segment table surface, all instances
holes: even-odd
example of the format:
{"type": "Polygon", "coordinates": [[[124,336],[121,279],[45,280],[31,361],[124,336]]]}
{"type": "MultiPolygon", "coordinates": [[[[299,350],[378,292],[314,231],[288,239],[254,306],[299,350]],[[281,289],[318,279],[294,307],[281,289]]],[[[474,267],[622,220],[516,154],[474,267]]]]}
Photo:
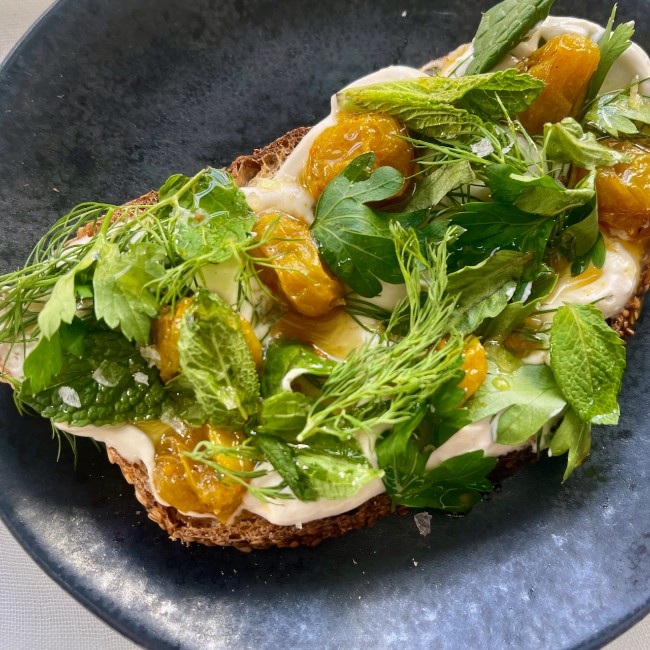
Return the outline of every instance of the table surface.
{"type": "MultiPolygon", "coordinates": [[[[86,610],[45,574],[22,549],[4,526],[0,521],[0,577],[0,637],[3,647],[19,650],[31,650],[45,646],[52,650],[86,650],[90,648],[100,648],[104,650],[133,650],[139,647],[119,634],[86,610]]],[[[35,20],[52,4],[54,0],[0,0],[0,63],[18,40],[35,20]]],[[[605,650],[643,650],[650,647],[650,615],[618,639],[607,646],[605,650]]]]}

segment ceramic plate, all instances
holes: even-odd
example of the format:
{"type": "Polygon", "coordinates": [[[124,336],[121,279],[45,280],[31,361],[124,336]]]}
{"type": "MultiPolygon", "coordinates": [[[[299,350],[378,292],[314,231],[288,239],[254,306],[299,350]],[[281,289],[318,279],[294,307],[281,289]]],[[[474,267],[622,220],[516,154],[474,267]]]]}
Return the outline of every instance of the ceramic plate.
{"type": "MultiPolygon", "coordinates": [[[[621,399],[621,425],[595,431],[593,458],[562,487],[563,461],[546,461],[525,469],[464,519],[434,515],[431,535],[420,536],[411,515],[392,517],[315,549],[275,550],[245,554],[229,549],[180,546],[149,521],[115,467],[88,441],[79,441],[77,466],[65,445],[57,463],[57,445],[46,422],[17,415],[8,389],[0,390],[0,506],[3,518],[26,549],[47,572],[94,612],[137,642],[152,648],[288,647],[593,648],[614,637],[648,611],[650,602],[650,407],[648,399],[650,328],[641,326],[629,347],[629,364],[621,399]]],[[[171,172],[192,173],[206,164],[223,165],[299,125],[312,124],[327,113],[330,94],[349,81],[389,63],[422,64],[470,38],[488,2],[393,0],[315,2],[252,0],[63,0],[32,30],[0,72],[0,252],[2,272],[17,267],[54,219],[85,199],[122,202],[159,186],[171,172]]],[[[636,41],[650,46],[650,2],[621,2],[621,18],[638,17],[636,41]]],[[[571,13],[606,22],[612,2],[557,2],[554,14],[571,13]]]]}

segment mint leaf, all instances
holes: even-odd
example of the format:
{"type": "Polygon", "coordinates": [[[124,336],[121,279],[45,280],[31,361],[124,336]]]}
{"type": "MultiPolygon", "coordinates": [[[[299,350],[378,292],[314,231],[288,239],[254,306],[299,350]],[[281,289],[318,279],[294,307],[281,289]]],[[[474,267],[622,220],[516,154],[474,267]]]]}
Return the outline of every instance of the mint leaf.
{"type": "Polygon", "coordinates": [[[636,122],[646,125],[650,125],[650,98],[639,94],[633,90],[629,93],[622,91],[607,94],[599,97],[586,114],[583,122],[603,132],[617,138],[621,135],[636,135],[640,132],[636,122]]]}
{"type": "Polygon", "coordinates": [[[517,252],[502,250],[475,266],[466,266],[448,276],[447,293],[456,298],[456,307],[454,311],[452,324],[463,334],[468,334],[476,330],[484,319],[497,316],[505,307],[509,301],[525,268],[529,261],[528,257],[517,252]]]}
{"type": "Polygon", "coordinates": [[[540,177],[520,174],[518,169],[509,164],[491,164],[484,168],[485,183],[492,191],[492,199],[498,202],[511,203],[525,212],[546,216],[554,216],[569,209],[583,205],[591,200],[595,194],[594,187],[581,187],[574,189],[568,189],[546,174],[540,177]]]}
{"type": "Polygon", "coordinates": [[[209,422],[217,426],[240,428],[256,412],[259,393],[259,384],[254,362],[243,332],[239,315],[217,296],[207,291],[200,291],[194,296],[193,303],[182,317],[178,347],[182,380],[191,385],[198,405],[206,415],[209,422]]]}
{"type": "Polygon", "coordinates": [[[367,153],[356,158],[326,187],[317,204],[316,215],[311,231],[324,261],[333,273],[356,292],[366,298],[378,295],[382,288],[380,280],[395,284],[403,282],[390,230],[390,220],[379,215],[366,204],[371,202],[384,200],[393,196],[402,189],[404,179],[398,171],[390,167],[382,167],[373,171],[374,153],[367,153]]]}
{"type": "Polygon", "coordinates": [[[463,185],[471,184],[476,178],[469,162],[462,161],[455,163],[442,165],[429,174],[418,178],[418,182],[415,191],[409,200],[405,208],[405,212],[413,212],[428,209],[439,204],[442,199],[451,191],[463,185]]]}
{"type": "Polygon", "coordinates": [[[599,166],[612,166],[619,163],[630,161],[627,156],[599,143],[593,133],[585,133],[579,123],[572,118],[566,118],[555,124],[544,124],[544,139],[547,157],[551,160],[563,163],[571,163],[585,169],[592,170],[599,166]]]}
{"type": "Polygon", "coordinates": [[[308,481],[310,487],[318,497],[332,500],[349,498],[357,493],[364,485],[373,480],[383,478],[383,471],[374,468],[367,462],[357,462],[325,453],[314,453],[307,450],[296,451],[295,457],[304,480],[308,481]]]}
{"type": "Polygon", "coordinates": [[[103,320],[112,329],[120,328],[126,338],[145,345],[149,342],[151,319],[158,314],[159,305],[155,295],[147,286],[165,273],[161,262],[165,256],[164,250],[156,245],[142,242],[134,244],[126,251],[121,251],[116,244],[106,242],[99,250],[93,280],[94,308],[97,319],[103,320]]]}
{"type": "Polygon", "coordinates": [[[362,486],[370,481],[383,476],[383,472],[372,467],[364,456],[355,440],[343,441],[327,436],[320,436],[309,441],[309,445],[292,445],[277,438],[266,435],[257,435],[254,439],[255,444],[284,480],[298,499],[302,501],[313,501],[320,498],[331,499],[343,499],[355,495],[362,486]]]}
{"type": "Polygon", "coordinates": [[[604,261],[604,254],[601,260],[599,241],[603,241],[598,222],[598,204],[595,192],[595,172],[591,172],[588,176],[583,179],[577,187],[593,190],[593,197],[585,205],[572,209],[565,218],[563,229],[560,233],[559,249],[568,259],[573,261],[572,270],[573,276],[582,272],[584,263],[592,261],[597,268],[601,268],[604,261]]]}
{"type": "Polygon", "coordinates": [[[555,407],[554,400],[541,399],[541,400],[525,404],[516,404],[510,407],[499,416],[496,434],[496,442],[505,445],[517,445],[526,441],[541,430],[544,425],[554,416],[558,414],[558,410],[564,406],[564,400],[555,407]]]}
{"type": "Polygon", "coordinates": [[[297,435],[305,426],[313,401],[304,394],[296,392],[280,392],[264,399],[259,417],[259,423],[256,427],[257,431],[281,437],[288,440],[295,441],[297,435]]]}
{"type": "Polygon", "coordinates": [[[46,389],[36,390],[30,379],[26,379],[17,393],[17,398],[43,416],[57,422],[65,422],[73,426],[116,424],[158,418],[167,397],[156,368],[151,368],[130,342],[117,332],[100,330],[94,330],[86,336],[83,356],[79,357],[71,352],[64,353],[61,368],[51,376],[46,389]]]}
{"type": "Polygon", "coordinates": [[[389,114],[413,131],[432,138],[447,140],[454,140],[469,135],[479,133],[483,125],[482,119],[465,109],[456,107],[432,97],[425,89],[414,86],[405,89],[393,86],[404,82],[392,82],[392,83],[348,89],[339,93],[338,97],[340,106],[347,111],[381,112],[389,114]]]}
{"type": "Polygon", "coordinates": [[[567,466],[563,478],[563,482],[566,481],[575,468],[577,467],[589,456],[591,447],[591,424],[583,421],[575,412],[573,409],[569,409],[558,429],[553,436],[550,442],[549,455],[556,456],[560,456],[568,451],[567,466]]]}
{"type": "Polygon", "coordinates": [[[488,258],[499,250],[518,250],[524,253],[532,253],[537,263],[541,262],[555,221],[551,218],[524,212],[512,204],[493,202],[463,204],[463,211],[456,214],[450,219],[450,223],[461,227],[465,230],[456,241],[450,245],[450,268],[457,269],[469,265],[475,265],[488,258]]]}
{"type": "Polygon", "coordinates": [[[496,441],[502,444],[520,444],[532,436],[554,415],[558,415],[566,405],[566,401],[558,386],[550,369],[543,365],[522,365],[511,373],[500,372],[494,365],[490,364],[488,375],[484,383],[466,405],[472,422],[478,421],[486,417],[502,412],[497,423],[496,441]]]}
{"type": "Polygon", "coordinates": [[[491,8],[484,14],[473,42],[474,55],[466,74],[482,73],[491,69],[502,60],[505,55],[524,39],[529,30],[546,17],[550,10],[553,0],[505,0],[491,8]]]}
{"type": "Polygon", "coordinates": [[[457,78],[427,77],[376,84],[346,89],[338,93],[337,97],[340,107],[347,111],[366,112],[373,111],[390,114],[412,130],[430,137],[442,139],[452,139],[470,132],[475,132],[482,123],[481,119],[496,120],[503,118],[505,113],[512,116],[526,109],[538,96],[545,84],[529,75],[511,69],[487,74],[457,78]]]}
{"type": "Polygon", "coordinates": [[[611,67],[623,52],[627,50],[631,44],[631,39],[634,33],[634,23],[632,22],[621,24],[612,32],[616,14],[616,4],[613,9],[603,34],[598,42],[598,46],[600,51],[600,59],[599,64],[590,81],[585,98],[585,104],[587,107],[597,95],[611,67]]]}
{"type": "MultiPolygon", "coordinates": [[[[244,194],[237,186],[232,178],[225,170],[208,168],[204,174],[178,197],[178,206],[171,212],[174,219],[174,241],[177,253],[181,259],[188,260],[198,257],[208,255],[211,263],[223,262],[231,256],[233,245],[245,241],[255,221],[255,216],[246,201],[244,194]]],[[[163,201],[181,190],[189,182],[189,178],[179,174],[170,177],[159,191],[159,201],[163,201]]]]}
{"type": "Polygon", "coordinates": [[[617,397],[621,387],[623,371],[626,365],[624,344],[616,332],[607,325],[598,309],[591,305],[567,304],[557,310],[550,332],[550,364],[557,383],[568,402],[583,421],[604,424],[617,424],[619,416],[617,397]]]}

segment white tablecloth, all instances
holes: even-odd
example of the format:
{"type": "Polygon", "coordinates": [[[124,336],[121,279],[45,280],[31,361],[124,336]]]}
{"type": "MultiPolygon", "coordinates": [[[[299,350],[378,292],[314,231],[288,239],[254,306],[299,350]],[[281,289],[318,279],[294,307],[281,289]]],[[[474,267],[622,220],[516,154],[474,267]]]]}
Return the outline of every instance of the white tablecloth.
{"type": "MultiPolygon", "coordinates": [[[[0,630],[0,647],[15,650],[34,650],[44,648],[51,650],[135,650],[137,646],[123,637],[86,610],[42,572],[15,541],[4,525],[0,523],[0,630]]],[[[15,43],[36,19],[52,4],[52,0],[0,0],[0,62],[8,54],[15,43]]],[[[608,646],[606,650],[647,650],[650,646],[650,616],[608,646]]]]}

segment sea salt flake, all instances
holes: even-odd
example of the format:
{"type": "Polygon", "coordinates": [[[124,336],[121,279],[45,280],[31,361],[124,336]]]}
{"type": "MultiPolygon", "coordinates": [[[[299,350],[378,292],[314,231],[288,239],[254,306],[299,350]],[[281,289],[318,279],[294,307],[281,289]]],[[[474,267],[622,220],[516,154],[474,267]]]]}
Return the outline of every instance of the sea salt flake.
{"type": "Polygon", "coordinates": [[[420,512],[415,515],[414,518],[415,523],[419,531],[422,536],[426,536],[430,534],[431,530],[431,523],[432,515],[426,512],[420,512]]]}
{"type": "Polygon", "coordinates": [[[401,17],[404,18],[406,17],[408,12],[406,11],[408,10],[404,10],[403,12],[402,10],[401,17]]]}
{"type": "Polygon", "coordinates": [[[144,346],[139,349],[140,354],[148,363],[150,368],[155,365],[159,366],[161,359],[160,353],[155,346],[144,346]]]}
{"type": "Polygon", "coordinates": [[[96,382],[105,387],[111,388],[117,386],[125,373],[124,367],[118,364],[108,360],[104,360],[100,365],[93,373],[92,377],[96,382]]]}
{"type": "Polygon", "coordinates": [[[76,390],[71,387],[63,386],[58,389],[58,394],[63,403],[69,406],[76,408],[81,408],[81,403],[80,398],[76,390]]]}
{"type": "Polygon", "coordinates": [[[494,152],[494,149],[492,144],[488,138],[484,138],[471,145],[471,149],[473,153],[481,158],[485,158],[494,152]]]}

